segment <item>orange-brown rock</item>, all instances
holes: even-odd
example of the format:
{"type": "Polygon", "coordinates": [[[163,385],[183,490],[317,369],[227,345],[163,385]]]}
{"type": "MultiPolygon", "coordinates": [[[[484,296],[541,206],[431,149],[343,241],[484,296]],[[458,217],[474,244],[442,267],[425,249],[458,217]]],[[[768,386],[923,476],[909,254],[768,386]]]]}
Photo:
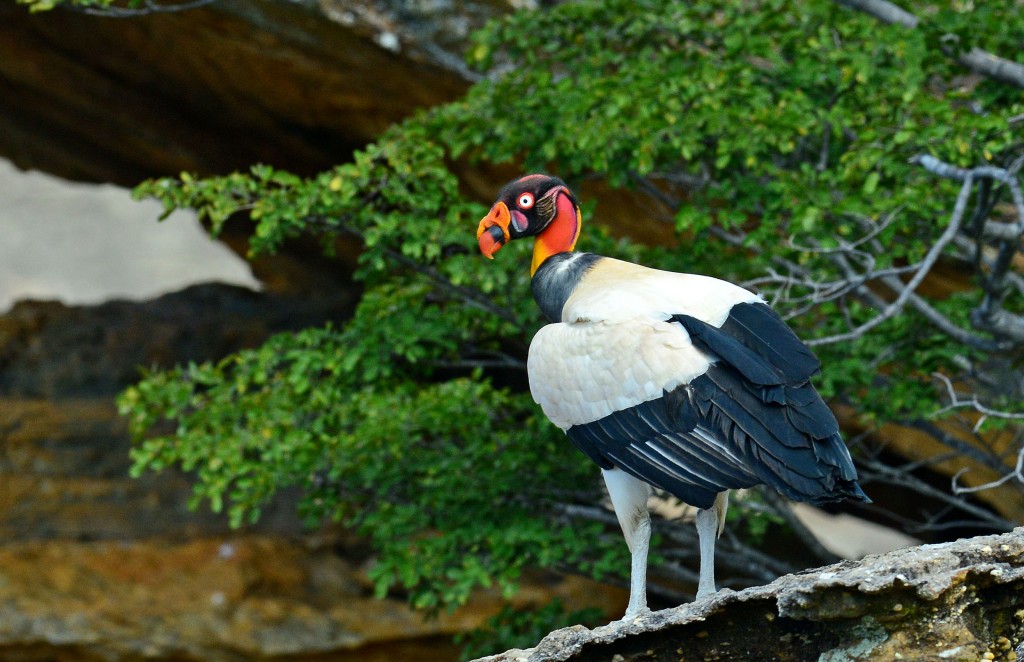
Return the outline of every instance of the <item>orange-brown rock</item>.
{"type": "MultiPolygon", "coordinates": [[[[233,535],[174,543],[161,539],[93,542],[35,541],[0,545],[0,658],[9,659],[27,651],[48,651],[50,656],[71,658],[80,650],[95,659],[217,660],[282,659],[302,655],[302,659],[367,660],[442,661],[456,659],[457,652],[450,635],[476,627],[501,608],[498,594],[479,593],[466,608],[428,620],[407,608],[401,599],[375,599],[364,573],[339,556],[332,547],[307,540],[251,535],[233,535]]],[[[610,611],[621,608],[621,594],[580,579],[568,578],[549,584],[527,585],[518,598],[520,606],[558,595],[571,607],[600,604],[610,611]]]]}
{"type": "MultiPolygon", "coordinates": [[[[0,399],[0,542],[43,540],[131,540],[153,536],[181,538],[227,532],[228,528],[223,518],[202,510],[195,512],[188,509],[191,481],[181,473],[170,471],[133,480],[128,476],[130,444],[124,421],[117,414],[112,397],[53,401],[37,399],[0,399]]],[[[269,511],[270,517],[262,527],[284,533],[297,532],[299,527],[287,501],[283,500],[269,511]]]]}

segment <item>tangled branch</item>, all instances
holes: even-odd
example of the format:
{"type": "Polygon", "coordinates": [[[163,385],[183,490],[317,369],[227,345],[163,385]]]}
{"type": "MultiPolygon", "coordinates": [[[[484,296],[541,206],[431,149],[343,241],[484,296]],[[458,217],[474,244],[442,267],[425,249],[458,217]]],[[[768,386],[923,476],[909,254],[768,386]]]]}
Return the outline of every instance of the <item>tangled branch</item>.
{"type": "MultiPolygon", "coordinates": [[[[806,343],[811,346],[847,341],[859,338],[875,327],[902,311],[917,288],[929,274],[939,257],[955,236],[959,232],[973,185],[973,179],[968,177],[964,181],[949,222],[946,229],[914,270],[914,275],[906,285],[900,285],[898,297],[877,315],[868,321],[844,333],[810,340],[806,343]]],[[[890,274],[885,274],[885,282],[890,282],[889,278],[897,279],[890,274]]]]}
{"type": "MultiPolygon", "coordinates": [[[[925,505],[917,513],[888,509],[879,511],[906,532],[933,536],[951,528],[1008,529],[1014,523],[969,498],[977,492],[1014,485],[1024,487],[1024,450],[1020,451],[1012,471],[1005,452],[977,431],[987,417],[1015,423],[1024,419],[1024,413],[998,410],[981,394],[991,365],[1024,345],[1024,320],[1004,306],[1010,293],[1024,294],[1024,278],[1011,267],[1024,238],[1024,201],[1020,178],[1024,156],[1004,168],[987,165],[962,169],[925,154],[910,160],[929,173],[961,184],[942,231],[925,247],[923,257],[910,264],[893,265],[887,257],[890,250],[883,239],[902,218],[903,209],[895,209],[878,220],[847,216],[863,230],[854,237],[833,236],[837,246],[799,245],[790,240],[790,248],[819,257],[825,272],[801,260],[777,253],[767,257],[771,266],[766,274],[744,284],[754,289],[765,289],[794,316],[810,312],[822,304],[832,302],[846,315],[846,330],[810,341],[811,346],[844,342],[870,334],[884,322],[912,310],[943,334],[964,347],[965,354],[957,364],[966,371],[962,383],[977,392],[957,393],[948,377],[936,376],[947,387],[948,405],[937,409],[933,417],[963,408],[981,416],[967,436],[955,434],[927,419],[901,421],[949,450],[898,465],[870,456],[857,458],[862,481],[917,495],[925,505]],[[919,290],[941,259],[950,257],[970,268],[980,286],[976,304],[966,323],[949,318],[919,290]],[[954,475],[951,488],[944,489],[921,477],[939,473],[954,461],[967,461],[1002,475],[998,480],[968,488],[958,483],[964,472],[954,475]],[[857,300],[875,312],[868,319],[856,318],[850,303],[857,300]],[[1009,218],[994,214],[1000,201],[1011,203],[1009,218]]],[[[675,197],[669,192],[707,183],[681,182],[659,176],[656,183],[650,178],[634,177],[637,187],[673,211],[679,208],[685,196],[675,197]]],[[[743,229],[711,227],[708,231],[719,240],[747,251],[755,250],[743,229]]]]}

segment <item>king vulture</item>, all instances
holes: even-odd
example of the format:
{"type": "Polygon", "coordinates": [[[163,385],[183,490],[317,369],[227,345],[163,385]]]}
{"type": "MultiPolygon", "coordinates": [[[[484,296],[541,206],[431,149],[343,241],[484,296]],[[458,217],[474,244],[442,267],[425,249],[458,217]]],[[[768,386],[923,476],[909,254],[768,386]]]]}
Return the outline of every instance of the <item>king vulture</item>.
{"type": "Polygon", "coordinates": [[[821,366],[814,355],[760,297],[736,285],[707,276],[660,271],[619,260],[573,250],[580,233],[581,217],[575,196],[559,178],[533,174],[507,184],[477,229],[480,251],[490,259],[509,240],[536,236],[531,269],[533,297],[550,323],[539,330],[529,347],[528,372],[531,393],[548,418],[564,431],[575,446],[601,467],[610,498],[632,556],[630,594],[626,620],[646,614],[646,570],[651,525],[647,502],[652,485],[697,508],[700,561],[698,601],[714,593],[714,544],[724,525],[728,490],[766,484],[794,501],[817,503],[849,499],[868,502],[834,417],[808,380],[821,366]]]}

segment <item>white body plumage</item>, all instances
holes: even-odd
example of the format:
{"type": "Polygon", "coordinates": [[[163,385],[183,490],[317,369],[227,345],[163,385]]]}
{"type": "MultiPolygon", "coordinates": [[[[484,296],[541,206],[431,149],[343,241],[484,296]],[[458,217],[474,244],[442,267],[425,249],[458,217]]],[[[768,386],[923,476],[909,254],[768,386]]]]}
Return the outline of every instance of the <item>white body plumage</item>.
{"type": "Polygon", "coordinates": [[[761,301],[755,294],[728,282],[704,276],[661,271],[610,258],[603,258],[584,274],[562,308],[561,321],[541,328],[531,342],[528,363],[531,393],[548,418],[562,430],[601,419],[609,414],[657,398],[706,372],[713,359],[694,346],[686,330],[669,320],[673,314],[687,314],[714,326],[720,326],[736,303],[761,301]]]}

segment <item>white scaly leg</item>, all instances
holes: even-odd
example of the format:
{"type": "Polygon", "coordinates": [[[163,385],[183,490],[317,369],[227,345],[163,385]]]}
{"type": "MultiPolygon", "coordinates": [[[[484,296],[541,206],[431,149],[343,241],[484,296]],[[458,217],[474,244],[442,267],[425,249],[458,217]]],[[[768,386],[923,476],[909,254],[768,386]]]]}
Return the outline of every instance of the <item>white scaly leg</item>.
{"type": "Polygon", "coordinates": [[[649,612],[646,601],[646,577],[651,525],[647,502],[650,491],[649,485],[618,469],[602,470],[605,482],[616,514],[632,557],[631,567],[630,598],[623,620],[630,620],[649,612]]]}
{"type": "Polygon", "coordinates": [[[699,583],[696,598],[699,601],[716,593],[714,570],[715,541],[722,531],[728,506],[728,492],[723,492],[718,495],[712,508],[698,510],[696,521],[699,541],[700,555],[700,568],[699,583]]]}

